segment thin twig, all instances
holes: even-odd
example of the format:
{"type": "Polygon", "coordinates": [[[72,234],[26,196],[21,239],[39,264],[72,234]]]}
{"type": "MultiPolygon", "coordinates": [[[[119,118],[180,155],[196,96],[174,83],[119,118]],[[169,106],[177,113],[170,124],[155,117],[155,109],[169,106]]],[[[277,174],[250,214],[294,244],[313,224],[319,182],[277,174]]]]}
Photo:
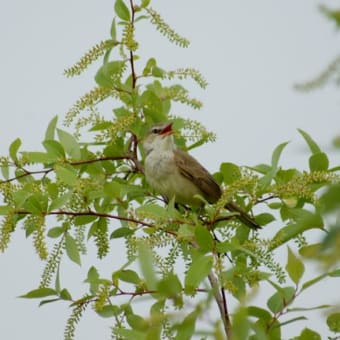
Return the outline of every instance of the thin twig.
{"type": "MultiPolygon", "coordinates": [[[[107,157],[103,157],[92,159],[76,161],[66,161],[65,159],[65,164],[68,164],[74,166],[94,163],[104,161],[127,160],[129,160],[133,162],[134,166],[134,171],[137,172],[143,173],[143,168],[137,157],[137,153],[134,153],[130,155],[115,156],[107,157]]],[[[7,183],[14,181],[27,176],[39,174],[44,174],[45,177],[48,173],[49,173],[55,170],[54,168],[49,168],[49,169],[34,171],[30,171],[25,169],[25,171],[23,174],[10,178],[6,180],[0,181],[0,184],[7,183]]]]}
{"type": "MultiPolygon", "coordinates": [[[[130,50],[130,59],[129,57],[130,62],[132,79],[132,88],[135,89],[136,85],[137,78],[136,76],[134,62],[134,55],[132,50],[130,50]]],[[[134,25],[135,15],[135,11],[133,2],[134,1],[130,0],[131,16],[131,22],[132,28],[134,25]]]]}
{"type": "Polygon", "coordinates": [[[31,171],[25,170],[25,172],[23,174],[10,178],[6,180],[0,181],[0,184],[7,183],[14,181],[27,176],[32,175],[39,174],[43,174],[45,175],[54,170],[55,169],[51,168],[50,169],[35,171],[31,171]]]}
{"type": "MultiPolygon", "coordinates": [[[[90,210],[83,212],[75,212],[71,211],[57,210],[59,211],[42,212],[45,216],[50,215],[58,215],[75,216],[73,217],[82,216],[94,216],[112,219],[123,221],[131,222],[137,224],[139,224],[143,226],[153,228],[157,228],[158,230],[158,227],[153,224],[142,221],[131,217],[127,217],[103,213],[90,210]]],[[[18,210],[13,212],[15,213],[13,214],[24,215],[31,215],[32,213],[28,211],[24,210],[18,210]]],[[[177,237],[177,233],[176,231],[168,230],[164,230],[166,233],[174,236],[177,237]]]]}
{"type": "Polygon", "coordinates": [[[278,198],[278,196],[274,195],[269,195],[269,196],[259,199],[254,203],[257,204],[262,203],[275,198],[278,198]]]}

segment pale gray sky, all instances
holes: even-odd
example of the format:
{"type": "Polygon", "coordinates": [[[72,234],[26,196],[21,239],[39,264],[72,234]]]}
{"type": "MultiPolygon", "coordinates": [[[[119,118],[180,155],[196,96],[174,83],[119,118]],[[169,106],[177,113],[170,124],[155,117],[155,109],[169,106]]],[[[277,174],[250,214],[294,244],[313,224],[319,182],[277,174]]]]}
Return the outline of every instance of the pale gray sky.
{"type": "MultiPolygon", "coordinates": [[[[339,91],[331,86],[309,94],[294,92],[293,83],[312,78],[337,55],[340,36],[332,23],[324,18],[316,9],[320,1],[305,0],[215,1],[181,0],[153,1],[153,5],[174,28],[192,41],[189,49],[180,49],[170,44],[153,29],[143,24],[139,36],[141,44],[140,54],[145,58],[156,57],[160,66],[172,68],[191,66],[199,68],[210,84],[205,92],[192,87],[193,94],[203,100],[204,106],[200,112],[193,112],[184,107],[177,108],[175,113],[199,119],[218,135],[217,142],[202,147],[194,153],[211,171],[215,171],[222,160],[251,165],[269,161],[274,147],[284,141],[291,141],[282,159],[284,165],[306,167],[308,159],[305,146],[296,129],[301,128],[310,133],[325,151],[329,149],[331,138],[340,133],[339,91]]],[[[54,115],[58,114],[61,122],[66,111],[84,92],[93,87],[93,76],[98,65],[92,66],[84,76],[69,80],[62,75],[63,69],[73,64],[88,48],[107,37],[113,13],[113,0],[61,0],[57,1],[35,0],[11,0],[3,4],[0,14],[1,53],[0,58],[0,87],[1,99],[0,154],[7,153],[10,142],[20,136],[26,149],[37,149],[42,141],[47,124],[54,115]]],[[[16,299],[16,296],[36,287],[43,267],[34,253],[31,240],[25,240],[23,232],[18,230],[8,251],[0,256],[1,278],[0,301],[0,338],[8,340],[31,339],[62,340],[65,322],[70,312],[66,304],[52,304],[38,309],[36,301],[16,299]]],[[[81,322],[77,331],[77,339],[109,339],[108,320],[101,320],[90,311],[81,322]]],[[[335,302],[332,292],[336,285],[330,286],[328,280],[323,285],[301,299],[301,305],[335,302]],[[317,299],[326,292],[329,300],[317,299]]],[[[71,264],[67,265],[63,275],[64,279],[76,295],[81,276],[92,262],[85,260],[82,270],[71,264]]],[[[102,266],[110,269],[120,255],[116,250],[102,266]]],[[[289,336],[295,335],[306,323],[297,323],[290,326],[289,336]]],[[[306,325],[312,328],[319,324],[320,315],[316,314],[306,325]]],[[[340,1],[323,1],[323,3],[340,7],[340,1]]],[[[339,165],[339,155],[334,154],[339,165]]]]}

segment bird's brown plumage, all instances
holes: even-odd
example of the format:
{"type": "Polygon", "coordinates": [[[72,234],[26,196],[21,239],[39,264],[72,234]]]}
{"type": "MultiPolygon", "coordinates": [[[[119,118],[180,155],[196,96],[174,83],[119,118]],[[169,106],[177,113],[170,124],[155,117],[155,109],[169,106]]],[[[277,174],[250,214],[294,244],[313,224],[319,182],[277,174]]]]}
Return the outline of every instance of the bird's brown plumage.
{"type": "MultiPolygon", "coordinates": [[[[222,195],[220,187],[216,182],[212,175],[194,158],[183,150],[176,148],[178,149],[174,150],[176,163],[181,174],[183,176],[193,182],[196,186],[200,188],[203,197],[210,203],[216,203],[222,195]],[[185,154],[185,157],[182,155],[185,154]]],[[[232,212],[238,213],[238,217],[241,222],[254,229],[259,229],[260,227],[251,216],[248,215],[243,209],[232,202],[226,204],[225,208],[232,212]]]]}

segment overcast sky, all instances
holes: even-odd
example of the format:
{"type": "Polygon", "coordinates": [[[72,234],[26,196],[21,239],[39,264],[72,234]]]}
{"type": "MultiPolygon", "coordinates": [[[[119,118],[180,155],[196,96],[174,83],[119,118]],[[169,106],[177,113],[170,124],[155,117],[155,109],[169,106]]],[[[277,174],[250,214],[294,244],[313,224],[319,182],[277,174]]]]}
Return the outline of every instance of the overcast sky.
{"type": "MultiPolygon", "coordinates": [[[[210,84],[205,92],[192,86],[192,93],[203,101],[205,107],[198,113],[183,107],[177,108],[175,113],[200,120],[219,137],[216,142],[202,147],[194,153],[211,172],[217,170],[219,162],[228,161],[243,165],[253,165],[270,160],[272,150],[279,142],[292,141],[281,159],[285,166],[308,167],[307,150],[296,129],[301,128],[310,133],[323,149],[329,151],[332,138],[340,133],[339,90],[331,86],[311,93],[298,93],[293,88],[293,84],[315,77],[339,52],[338,44],[340,37],[333,23],[325,19],[317,9],[319,1],[306,0],[214,1],[185,0],[154,1],[153,5],[174,28],[191,41],[190,49],[180,49],[170,44],[153,29],[143,23],[139,36],[143,58],[156,57],[161,67],[174,69],[179,67],[190,66],[200,69],[210,84]]],[[[93,87],[93,76],[99,64],[92,66],[84,76],[69,80],[62,75],[64,69],[76,62],[85,51],[99,41],[107,38],[113,14],[113,0],[61,0],[57,1],[35,0],[11,0],[2,5],[0,16],[1,53],[0,58],[0,89],[1,97],[0,154],[6,154],[10,143],[17,137],[21,137],[25,149],[37,149],[43,139],[46,126],[53,116],[59,115],[61,122],[66,111],[86,91],[93,87]]],[[[35,301],[22,300],[15,297],[38,285],[42,267],[33,250],[32,240],[25,240],[22,230],[18,230],[8,251],[0,256],[1,279],[0,292],[0,338],[8,340],[30,339],[43,340],[62,340],[65,323],[70,311],[65,304],[54,304],[38,309],[35,301]]],[[[109,339],[110,330],[91,311],[80,324],[76,339],[109,339]]],[[[301,301],[301,305],[334,302],[327,280],[323,286],[301,301]],[[317,300],[327,290],[330,301],[317,300]]],[[[77,288],[81,271],[71,263],[65,270],[68,284],[77,288]]],[[[302,324],[295,324],[288,335],[296,335],[302,324]]],[[[318,315],[307,324],[312,329],[318,322],[318,315]]],[[[106,263],[108,267],[120,254],[115,253],[106,263]]],[[[340,7],[340,1],[323,1],[327,4],[340,7]]],[[[333,158],[339,163],[339,155],[332,152],[333,158]]],[[[85,273],[90,262],[84,264],[85,273]]]]}

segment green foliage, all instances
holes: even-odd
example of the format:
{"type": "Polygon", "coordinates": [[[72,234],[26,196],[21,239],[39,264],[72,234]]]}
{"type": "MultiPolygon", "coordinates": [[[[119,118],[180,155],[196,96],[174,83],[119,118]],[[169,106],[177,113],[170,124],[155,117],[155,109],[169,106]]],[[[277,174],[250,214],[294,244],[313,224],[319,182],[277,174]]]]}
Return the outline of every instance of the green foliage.
{"type": "Polygon", "coordinates": [[[339,333],[340,331],[340,313],[331,313],[327,318],[327,324],[329,328],[332,332],[336,332],[339,333]]]}
{"type": "MultiPolygon", "coordinates": [[[[53,118],[47,128],[41,151],[25,151],[19,138],[12,142],[7,156],[0,157],[1,180],[0,185],[1,202],[0,250],[4,252],[10,243],[12,233],[21,225],[27,238],[32,238],[35,251],[45,263],[39,286],[21,297],[39,299],[41,305],[58,301],[70,304],[72,311],[65,328],[65,339],[74,339],[76,326],[89,304],[97,315],[112,320],[112,337],[116,339],[187,339],[203,334],[208,338],[221,339],[231,334],[240,339],[280,339],[284,337],[284,328],[294,322],[306,320],[306,311],[330,308],[329,304],[313,307],[296,307],[296,297],[326,278],[338,279],[340,273],[336,266],[340,256],[340,228],[338,219],[328,226],[328,218],[338,213],[340,205],[340,166],[330,167],[328,156],[306,131],[298,130],[311,152],[306,161],[308,170],[282,167],[280,159],[288,143],[282,143],[275,148],[269,163],[244,168],[224,160],[215,176],[223,191],[219,201],[198,211],[175,205],[171,200],[166,206],[161,198],[152,193],[143,176],[143,150],[139,143],[151,125],[161,121],[173,121],[176,142],[183,149],[190,150],[216,139],[200,122],[171,115],[172,105],[177,102],[198,110],[203,104],[192,97],[184,86],[174,81],[190,79],[203,89],[208,84],[198,70],[188,67],[171,70],[163,69],[153,57],[144,60],[137,55],[140,43],[135,35],[139,21],[150,21],[169,41],[186,48],[189,43],[174,31],[149,4],[150,0],[136,1],[116,0],[109,39],[95,46],[76,64],[64,72],[68,77],[80,74],[92,63],[103,57],[94,78],[97,86],[81,97],[67,113],[64,124],[67,128],[74,123],[74,134],[58,127],[57,117],[53,118]],[[88,246],[93,243],[99,258],[90,265],[85,280],[88,291],[82,298],[66,289],[60,274],[63,261],[70,260],[81,267],[88,246]],[[237,213],[227,212],[224,206],[232,201],[251,214],[256,210],[255,220],[266,230],[250,231],[236,217],[237,213]],[[301,258],[323,261],[323,272],[311,279],[305,277],[305,265],[301,258]],[[264,306],[247,306],[256,287],[270,285],[264,306]],[[112,273],[102,274],[95,264],[104,259],[112,259],[112,273]],[[145,307],[143,315],[134,312],[134,303],[144,297],[145,307]],[[284,245],[288,248],[287,260],[277,260],[277,249],[284,245]],[[314,245],[309,242],[309,235],[323,236],[326,229],[327,237],[314,245]],[[234,310],[228,311],[231,295],[240,303],[234,310]],[[125,242],[126,254],[118,254],[115,245],[125,242]],[[221,314],[212,313],[209,317],[213,322],[201,323],[215,307],[221,314]],[[112,111],[107,113],[101,104],[104,100],[111,104],[112,111]],[[290,312],[300,313],[291,319],[290,312]]],[[[327,320],[330,331],[339,332],[339,314],[333,312],[327,320]]],[[[295,339],[320,338],[316,332],[305,328],[295,339]]]]}

